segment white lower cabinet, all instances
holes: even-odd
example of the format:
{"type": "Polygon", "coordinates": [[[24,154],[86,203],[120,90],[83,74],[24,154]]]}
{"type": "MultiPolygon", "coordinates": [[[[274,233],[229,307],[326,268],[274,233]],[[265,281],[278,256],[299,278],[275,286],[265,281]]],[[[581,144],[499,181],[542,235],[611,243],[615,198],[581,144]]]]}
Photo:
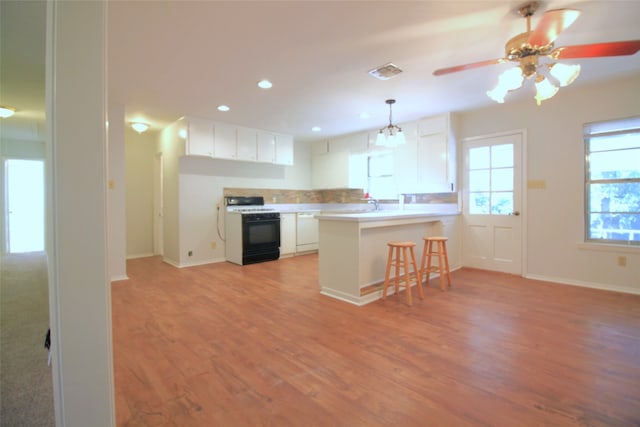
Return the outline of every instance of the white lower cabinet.
{"type": "Polygon", "coordinates": [[[294,255],[296,251],[296,213],[288,213],[284,214],[280,213],[281,223],[281,234],[280,255],[281,257],[294,255]]]}

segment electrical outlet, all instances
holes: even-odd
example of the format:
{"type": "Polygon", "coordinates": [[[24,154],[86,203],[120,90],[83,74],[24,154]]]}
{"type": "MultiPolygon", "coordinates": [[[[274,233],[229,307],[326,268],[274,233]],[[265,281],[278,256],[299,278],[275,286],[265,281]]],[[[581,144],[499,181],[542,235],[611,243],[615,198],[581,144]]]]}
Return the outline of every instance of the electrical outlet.
{"type": "Polygon", "coordinates": [[[211,244],[211,249],[216,249],[217,244],[216,241],[212,241],[211,244]]]}
{"type": "Polygon", "coordinates": [[[193,254],[193,251],[188,251],[188,255],[190,258],[193,254]]]}
{"type": "Polygon", "coordinates": [[[617,265],[623,267],[625,267],[626,266],[627,260],[626,256],[618,256],[617,261],[617,265]]]}

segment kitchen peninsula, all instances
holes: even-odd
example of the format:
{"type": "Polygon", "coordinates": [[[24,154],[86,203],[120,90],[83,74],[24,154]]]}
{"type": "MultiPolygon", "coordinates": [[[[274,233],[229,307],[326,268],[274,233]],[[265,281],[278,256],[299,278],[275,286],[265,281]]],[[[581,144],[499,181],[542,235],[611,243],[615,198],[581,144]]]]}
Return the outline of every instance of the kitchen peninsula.
{"type": "Polygon", "coordinates": [[[459,212],[426,212],[407,210],[382,211],[361,213],[324,213],[317,215],[319,222],[319,281],[322,294],[357,305],[363,305],[381,298],[388,251],[387,242],[394,241],[412,241],[416,243],[416,258],[419,265],[422,254],[423,244],[422,237],[427,236],[443,235],[449,238],[448,251],[452,270],[459,265],[457,224],[459,212]]]}

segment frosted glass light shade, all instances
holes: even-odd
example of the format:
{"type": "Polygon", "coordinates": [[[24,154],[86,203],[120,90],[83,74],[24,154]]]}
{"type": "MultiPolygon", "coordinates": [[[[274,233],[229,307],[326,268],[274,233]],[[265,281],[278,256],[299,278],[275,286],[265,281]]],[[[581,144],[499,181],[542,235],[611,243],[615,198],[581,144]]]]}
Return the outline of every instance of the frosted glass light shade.
{"type": "Polygon", "coordinates": [[[141,133],[146,132],[144,131],[148,130],[149,126],[148,124],[139,122],[135,122],[131,124],[131,126],[136,132],[141,133]]]}
{"type": "Polygon", "coordinates": [[[579,76],[581,68],[580,65],[575,64],[571,65],[560,63],[554,63],[549,68],[549,72],[552,77],[556,79],[560,86],[563,87],[567,86],[574,82],[577,77],[579,76]]]}
{"type": "Polygon", "coordinates": [[[554,96],[558,92],[559,88],[554,85],[547,79],[541,75],[536,76],[536,84],[535,82],[536,90],[536,94],[535,99],[538,106],[541,105],[541,102],[550,98],[554,96]]]}

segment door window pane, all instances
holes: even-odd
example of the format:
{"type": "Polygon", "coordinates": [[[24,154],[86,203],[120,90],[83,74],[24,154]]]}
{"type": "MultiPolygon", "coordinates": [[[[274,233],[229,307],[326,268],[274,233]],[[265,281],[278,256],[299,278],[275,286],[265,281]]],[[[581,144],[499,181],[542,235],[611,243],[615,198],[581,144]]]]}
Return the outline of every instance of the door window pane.
{"type": "Polygon", "coordinates": [[[493,192],[491,196],[491,213],[495,215],[510,215],[513,211],[513,192],[493,192]]]}
{"type": "Polygon", "coordinates": [[[513,191],[514,180],[512,168],[506,168],[504,169],[496,169],[492,170],[491,175],[492,175],[491,182],[491,189],[494,191],[513,191]]]}
{"type": "Polygon", "coordinates": [[[490,176],[489,170],[479,170],[475,171],[469,171],[469,187],[470,191],[490,191],[491,187],[490,176]]]}
{"type": "Polygon", "coordinates": [[[490,147],[480,147],[478,148],[471,148],[469,151],[469,170],[480,169],[485,169],[490,167],[490,147]]]}
{"type": "Polygon", "coordinates": [[[470,193],[469,196],[469,204],[470,202],[469,211],[472,214],[489,214],[490,212],[489,205],[490,207],[490,192],[479,192],[477,193],[470,193]]]}
{"type": "Polygon", "coordinates": [[[513,144],[504,144],[502,145],[491,146],[491,167],[495,168],[506,167],[511,167],[514,165],[513,160],[513,144]]]}
{"type": "Polygon", "coordinates": [[[514,144],[501,144],[499,145],[470,148],[469,153],[468,187],[470,192],[469,199],[469,214],[475,214],[507,215],[513,213],[514,195],[514,144]]]}

